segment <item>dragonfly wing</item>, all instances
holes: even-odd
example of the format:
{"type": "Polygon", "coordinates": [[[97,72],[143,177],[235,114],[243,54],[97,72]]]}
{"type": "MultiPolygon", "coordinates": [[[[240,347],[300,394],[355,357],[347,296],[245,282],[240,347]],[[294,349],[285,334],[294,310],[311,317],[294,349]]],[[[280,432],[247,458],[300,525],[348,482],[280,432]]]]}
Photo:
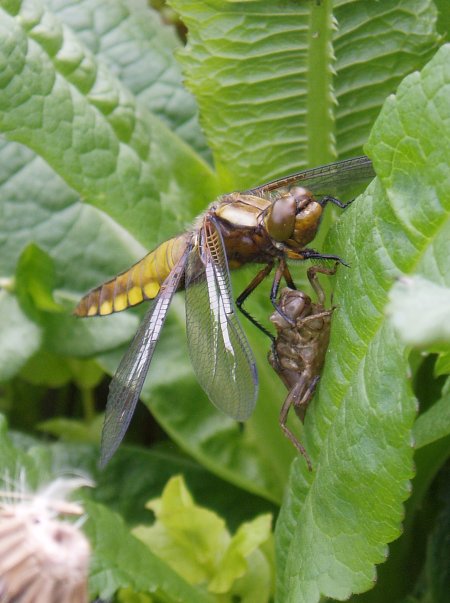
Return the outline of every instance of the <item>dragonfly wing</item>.
{"type": "Polygon", "coordinates": [[[232,295],[228,266],[221,235],[213,220],[209,217],[205,221],[199,232],[198,246],[191,254],[186,267],[186,320],[189,350],[191,359],[198,381],[215,406],[233,418],[240,421],[246,420],[251,414],[256,403],[258,388],[258,382],[256,366],[250,346],[237,317],[232,295]]]}
{"type": "Polygon", "coordinates": [[[166,317],[168,308],[182,278],[190,249],[189,245],[164,282],[158,295],[152,302],[130,346],[122,359],[110,385],[102,436],[100,466],[104,467],[116,451],[124,436],[131,420],[137,403],[152,359],[153,353],[166,317]]]}
{"type": "Polygon", "coordinates": [[[323,166],[302,171],[270,182],[250,190],[248,192],[259,196],[263,196],[271,193],[276,194],[279,189],[288,188],[295,186],[301,186],[309,190],[318,195],[339,195],[346,191],[353,186],[357,186],[374,178],[375,174],[371,160],[366,156],[362,156],[336,162],[323,166]]]}

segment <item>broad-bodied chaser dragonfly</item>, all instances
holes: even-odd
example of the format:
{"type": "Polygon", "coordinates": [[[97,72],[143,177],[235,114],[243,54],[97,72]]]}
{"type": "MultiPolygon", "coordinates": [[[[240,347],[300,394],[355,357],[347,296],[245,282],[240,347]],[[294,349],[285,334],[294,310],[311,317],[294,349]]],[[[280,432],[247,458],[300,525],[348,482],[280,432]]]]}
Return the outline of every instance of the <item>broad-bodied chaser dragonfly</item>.
{"type": "Polygon", "coordinates": [[[310,471],[311,463],[304,447],[287,426],[288,411],[293,406],[298,417],[303,422],[310,402],[314,394],[324,364],[330,336],[331,320],[335,307],[325,309],[325,293],[317,278],[317,273],[332,275],[336,273],[338,263],[332,270],[321,266],[312,266],[307,271],[308,279],[317,296],[318,303],[312,302],[311,298],[303,291],[285,288],[280,292],[279,308],[269,317],[276,329],[277,334],[268,357],[270,363],[289,391],[280,411],[279,422],[284,433],[305,458],[310,471]]]}
{"type": "Polygon", "coordinates": [[[195,222],[192,229],[162,243],[129,269],[88,293],[74,311],[80,317],[104,315],[123,310],[146,300],[153,300],[111,383],[102,438],[101,466],[106,464],[116,450],[124,436],[133,414],[173,295],[179,289],[186,289],[186,317],[189,352],[198,381],[215,406],[237,421],[244,421],[251,415],[257,399],[258,379],[252,352],[236,314],[231,288],[229,271],[248,263],[259,263],[265,265],[237,300],[237,305],[248,318],[260,326],[242,307],[244,300],[276,265],[276,269],[271,295],[274,306],[280,282],[283,277],[291,288],[295,287],[287,265],[287,260],[305,260],[311,258],[340,259],[333,256],[326,256],[306,247],[316,234],[324,207],[330,202],[342,208],[346,205],[330,194],[341,186],[370,180],[374,176],[371,160],[364,156],[297,173],[244,192],[236,192],[219,197],[195,222]]]}

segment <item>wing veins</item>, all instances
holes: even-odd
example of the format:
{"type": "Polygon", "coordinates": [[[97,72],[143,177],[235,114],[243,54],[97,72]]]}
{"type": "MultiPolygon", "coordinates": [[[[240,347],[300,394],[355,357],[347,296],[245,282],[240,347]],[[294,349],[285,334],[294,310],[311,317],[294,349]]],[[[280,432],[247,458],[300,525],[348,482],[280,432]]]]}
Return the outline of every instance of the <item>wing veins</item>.
{"type": "Polygon", "coordinates": [[[237,420],[245,420],[250,415],[256,401],[257,391],[257,378],[256,367],[250,347],[237,317],[233,299],[227,261],[220,230],[212,217],[208,216],[201,227],[199,233],[198,251],[203,267],[202,272],[196,274],[188,264],[187,270],[186,307],[189,349],[198,380],[214,405],[237,420]]]}
{"type": "Polygon", "coordinates": [[[290,187],[294,185],[299,185],[312,190],[312,192],[317,192],[320,186],[324,193],[328,187],[338,186],[347,183],[361,183],[369,180],[375,177],[371,160],[366,156],[362,156],[336,162],[322,166],[305,170],[291,175],[274,180],[245,192],[247,193],[261,195],[272,192],[284,187],[290,187]]]}
{"type": "Polygon", "coordinates": [[[110,385],[102,436],[100,466],[104,467],[116,451],[124,436],[131,420],[145,380],[161,330],[164,324],[171,301],[184,273],[187,259],[191,246],[187,245],[185,251],[164,282],[158,295],[152,303],[140,325],[131,344],[123,357],[113,378],[110,385]]]}

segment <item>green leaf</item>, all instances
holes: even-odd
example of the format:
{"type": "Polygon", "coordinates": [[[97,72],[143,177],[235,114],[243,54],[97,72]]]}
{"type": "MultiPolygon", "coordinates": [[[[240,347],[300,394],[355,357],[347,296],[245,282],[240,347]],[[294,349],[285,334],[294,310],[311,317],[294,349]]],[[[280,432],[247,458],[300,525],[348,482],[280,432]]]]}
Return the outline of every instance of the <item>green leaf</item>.
{"type": "MultiPolygon", "coordinates": [[[[117,347],[131,338],[136,325],[134,316],[121,316],[101,326],[100,321],[77,321],[68,315],[81,293],[123,269],[144,254],[146,250],[118,224],[92,207],[81,203],[80,198],[52,169],[33,153],[16,143],[0,141],[1,180],[0,186],[0,275],[11,282],[22,249],[32,241],[53,258],[56,272],[56,299],[66,307],[67,315],[42,317],[46,353],[85,356],[117,347]]],[[[0,69],[2,76],[8,78],[9,68],[16,67],[22,40],[34,50],[22,58],[34,74],[30,80],[24,71],[21,83],[25,95],[32,82],[39,86],[37,74],[41,72],[60,78],[74,94],[73,100],[82,102],[78,88],[93,68],[98,75],[97,85],[102,86],[103,69],[95,65],[95,58],[81,45],[84,41],[117,74],[179,134],[203,148],[195,121],[196,110],[192,100],[182,87],[180,73],[170,52],[177,44],[173,30],[161,26],[159,15],[141,5],[129,5],[121,0],[112,0],[106,5],[95,0],[83,3],[85,10],[75,10],[72,3],[57,1],[48,3],[56,13],[45,12],[40,2],[13,5],[5,4],[0,8],[0,26],[7,30],[0,45],[0,69]],[[142,61],[146,61],[152,68],[142,69],[142,61]],[[45,20],[45,25],[38,26],[39,17],[45,20]],[[30,19],[36,25],[29,31],[30,19]],[[178,107],[170,103],[175,100],[180,101],[178,107]],[[77,79],[77,68],[82,75],[77,79]],[[25,14],[22,20],[20,6],[25,14]],[[37,60],[38,70],[33,69],[37,60]]],[[[150,212],[142,203],[143,195],[135,190],[135,206],[148,217],[137,221],[141,227],[151,214],[152,227],[157,227],[149,247],[185,225],[186,220],[203,207],[201,191],[211,183],[210,172],[181,141],[181,152],[193,157],[194,167],[184,155],[180,167],[188,180],[201,170],[201,186],[189,185],[186,190],[194,191],[191,196],[185,191],[171,202],[171,194],[175,195],[170,169],[164,174],[170,194],[161,189],[167,222],[157,224],[155,207],[150,212]],[[189,198],[194,203],[195,209],[188,207],[189,198]]],[[[89,120],[89,111],[76,116],[65,132],[86,147],[98,145],[91,153],[104,156],[104,141],[89,120]]],[[[35,102],[44,112],[59,118],[61,87],[54,86],[45,109],[40,105],[39,94],[30,98],[24,111],[28,112],[35,102]]],[[[63,135],[56,147],[52,139],[55,134],[52,119],[46,120],[41,113],[41,128],[50,130],[38,141],[52,154],[64,141],[63,135]]],[[[173,152],[165,140],[160,150],[153,138],[152,147],[159,157],[173,152]]],[[[67,172],[78,171],[80,164],[69,159],[62,173],[67,182],[67,172]]],[[[109,199],[111,179],[107,177],[100,186],[109,199]]],[[[0,104],[7,102],[7,95],[15,90],[1,88],[0,104]]],[[[89,167],[102,169],[102,161],[88,159],[89,167]]],[[[149,156],[143,160],[157,171],[158,163],[149,156]]],[[[13,102],[10,117],[22,108],[13,102]]],[[[110,113],[100,124],[116,118],[110,113]]],[[[126,217],[131,215],[131,208],[122,208],[126,217]]],[[[97,98],[92,101],[94,114],[99,110],[95,105],[97,98]]],[[[21,131],[30,121],[19,122],[21,131]]],[[[31,145],[31,133],[24,143],[31,145]]],[[[78,187],[78,192],[86,197],[85,191],[78,187]]],[[[152,229],[144,227],[146,237],[152,229]]],[[[62,152],[57,162],[64,162],[62,152]]],[[[2,111],[1,127],[6,116],[2,111]]],[[[132,190],[128,180],[124,186],[132,190]]],[[[136,109],[142,117],[140,104],[136,109]]],[[[124,196],[116,190],[122,202],[124,196]]]]}
{"type": "Polygon", "coordinates": [[[107,10],[101,0],[79,0],[75,8],[70,2],[58,0],[48,0],[47,4],[64,23],[69,26],[95,55],[108,65],[126,87],[149,109],[173,131],[206,158],[210,155],[198,123],[197,108],[194,98],[182,85],[181,71],[173,52],[182,45],[173,27],[166,26],[162,23],[160,13],[153,10],[144,2],[129,3],[123,0],[109,0],[107,10]]]}
{"type": "Polygon", "coordinates": [[[339,155],[359,154],[383,101],[404,75],[423,65],[438,40],[435,30],[436,10],[431,0],[415,0],[406,7],[393,0],[377,3],[343,1],[299,2],[292,0],[279,2],[218,0],[211,3],[180,0],[171,0],[170,4],[179,12],[188,29],[188,44],[179,54],[186,77],[186,84],[198,99],[202,123],[224,188],[244,188],[305,167],[323,164],[339,155]]]}
{"type": "Polygon", "coordinates": [[[389,296],[389,303],[386,310],[394,327],[404,343],[411,346],[426,348],[444,343],[450,344],[450,288],[440,286],[420,277],[403,278],[394,284],[389,296]]]}
{"type": "Polygon", "coordinates": [[[230,538],[225,526],[225,522],[214,513],[204,508],[196,506],[181,476],[170,478],[160,498],[150,501],[146,506],[155,513],[156,521],[151,527],[142,526],[135,528],[134,534],[152,550],[158,551],[158,555],[168,563],[179,574],[192,584],[200,584],[211,581],[211,572],[216,570],[216,560],[220,559],[229,543],[230,538]]]}
{"type": "Polygon", "coordinates": [[[16,274],[16,289],[17,295],[25,309],[35,309],[50,312],[61,312],[62,308],[53,300],[53,291],[55,287],[55,274],[53,261],[49,256],[36,245],[32,243],[25,248],[20,257],[17,265],[16,274]]]}
{"type": "Polygon", "coordinates": [[[85,507],[88,517],[84,529],[90,541],[94,551],[91,567],[90,589],[92,597],[110,598],[119,587],[129,587],[137,592],[150,593],[157,593],[171,601],[191,601],[195,603],[204,603],[211,602],[210,598],[199,590],[191,586],[180,577],[167,565],[157,557],[143,544],[131,535],[120,516],[110,511],[101,505],[86,500],[85,507]]]}
{"type": "Polygon", "coordinates": [[[420,448],[447,436],[450,435],[450,394],[440,399],[429,409],[426,412],[419,416],[414,426],[414,437],[416,448],[420,448]]]}
{"type": "MultiPolygon", "coordinates": [[[[165,488],[161,497],[149,502],[147,506],[155,512],[156,522],[150,527],[140,526],[133,532],[191,584],[207,583],[208,591],[224,595],[231,592],[238,594],[234,586],[237,579],[243,577],[249,568],[248,558],[257,552],[258,547],[270,537],[271,515],[261,516],[241,526],[232,538],[225,526],[225,522],[216,514],[195,504],[181,476],[171,478],[165,488]]],[[[270,581],[266,581],[266,592],[261,592],[262,581],[255,584],[261,602],[269,600],[270,581]]],[[[267,561],[261,568],[260,581],[264,579],[270,571],[267,561]]]]}
{"type": "Polygon", "coordinates": [[[450,33],[448,24],[450,20],[450,7],[449,3],[445,0],[436,0],[435,3],[438,9],[438,16],[439,14],[438,23],[438,31],[444,36],[446,41],[448,42],[450,33]]]}
{"type": "Polygon", "coordinates": [[[135,331],[138,323],[136,315],[132,313],[127,313],[112,315],[105,320],[83,320],[73,316],[68,311],[63,314],[47,314],[41,317],[41,323],[45,330],[45,347],[51,353],[57,355],[74,356],[82,358],[86,358],[109,349],[113,349],[129,340],[135,331]]]}
{"type": "Polygon", "coordinates": [[[0,186],[0,272],[3,277],[13,279],[22,250],[32,241],[52,258],[56,273],[56,296],[58,301],[74,304],[77,298],[75,291],[83,292],[111,274],[114,269],[118,271],[144,253],[145,249],[137,243],[105,215],[79,201],[78,196],[41,160],[23,146],[1,140],[0,145],[0,159],[2,171],[0,186]]]}
{"type": "Polygon", "coordinates": [[[68,383],[71,379],[71,373],[66,360],[58,356],[53,355],[41,350],[41,351],[30,358],[20,372],[20,376],[28,382],[37,385],[46,385],[53,388],[60,387],[68,383]]]}
{"type": "MultiPolygon", "coordinates": [[[[236,533],[232,538],[222,560],[218,571],[213,578],[209,586],[209,591],[217,593],[223,593],[229,591],[237,577],[242,578],[249,569],[249,560],[246,559],[254,554],[260,546],[269,539],[271,532],[271,527],[272,517],[269,515],[264,515],[255,518],[253,521],[241,525],[236,533]]],[[[270,593],[270,581],[265,582],[266,590],[264,594],[262,587],[264,583],[260,581],[258,585],[258,592],[261,602],[263,598],[268,600],[270,593]]],[[[266,567],[263,572],[259,572],[259,580],[263,580],[268,568],[266,567]]],[[[258,580],[258,575],[254,577],[258,580]]]]}
{"type": "Polygon", "coordinates": [[[334,53],[336,57],[334,82],[337,105],[334,109],[336,124],[335,132],[338,154],[347,156],[358,155],[365,142],[387,96],[393,92],[405,75],[422,67],[435,51],[440,38],[436,31],[437,23],[437,13],[435,3],[430,0],[413,0],[406,4],[395,0],[385,0],[381,2],[353,2],[349,0],[336,0],[333,4],[337,25],[333,38],[334,53]]]}
{"type": "Polygon", "coordinates": [[[99,385],[104,376],[104,373],[96,362],[73,359],[67,360],[74,380],[80,389],[92,389],[99,385]]]}
{"type": "Polygon", "coordinates": [[[89,423],[73,419],[69,419],[62,417],[57,417],[44,421],[39,422],[36,427],[42,432],[46,432],[67,442],[90,443],[100,444],[102,427],[104,419],[104,415],[100,415],[95,419],[89,423]]]}
{"type": "Polygon", "coordinates": [[[42,334],[41,329],[38,325],[27,317],[20,307],[16,298],[8,293],[4,290],[0,290],[0,381],[5,381],[9,379],[17,373],[40,347],[42,334]]]}
{"type": "Polygon", "coordinates": [[[135,593],[132,589],[126,588],[128,589],[121,589],[118,593],[116,598],[117,598],[118,603],[153,603],[154,599],[148,595],[140,593],[135,593]]]}
{"type": "Polygon", "coordinates": [[[133,96],[56,16],[37,0],[25,4],[3,5],[0,15],[0,25],[4,32],[0,58],[0,70],[3,74],[0,101],[0,128],[9,139],[23,143],[40,155],[88,202],[105,211],[130,231],[143,243],[150,244],[175,224],[181,225],[189,216],[191,208],[213,197],[216,191],[214,177],[206,164],[159,120],[137,102],[133,96]],[[162,204],[169,210],[161,213],[162,204]]]}
{"type": "Polygon", "coordinates": [[[436,361],[435,368],[435,374],[437,377],[442,375],[446,375],[450,374],[450,352],[446,353],[443,353],[439,355],[436,361]]]}
{"type": "Polygon", "coordinates": [[[450,46],[444,46],[421,72],[410,75],[401,84],[396,94],[387,100],[371,135],[367,149],[372,158],[379,179],[345,213],[328,241],[328,249],[344,257],[352,267],[338,274],[334,300],[339,309],[335,314],[328,356],[318,395],[307,416],[303,440],[312,459],[314,471],[309,475],[300,460],[293,463],[288,492],[276,529],[279,573],[278,595],[279,601],[313,602],[324,596],[342,599],[371,588],[375,579],[375,564],[385,561],[387,544],[400,535],[403,512],[402,504],[409,494],[409,481],[413,474],[411,435],[415,412],[415,402],[406,378],[408,371],[406,353],[383,314],[393,279],[401,274],[418,273],[431,280],[449,285],[447,263],[450,253],[450,178],[448,146],[441,144],[450,134],[450,46]]]}

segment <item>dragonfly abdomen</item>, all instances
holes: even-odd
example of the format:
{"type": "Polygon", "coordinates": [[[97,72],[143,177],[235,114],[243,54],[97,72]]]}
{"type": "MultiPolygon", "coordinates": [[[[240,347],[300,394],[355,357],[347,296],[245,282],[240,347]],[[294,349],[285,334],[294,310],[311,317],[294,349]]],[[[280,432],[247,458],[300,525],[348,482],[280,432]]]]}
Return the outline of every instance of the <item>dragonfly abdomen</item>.
{"type": "Polygon", "coordinates": [[[86,294],[81,300],[75,309],[74,314],[81,317],[100,315],[106,315],[117,312],[138,304],[145,300],[154,299],[158,294],[163,283],[182,254],[190,237],[190,234],[183,234],[164,242],[127,270],[86,294]]]}

